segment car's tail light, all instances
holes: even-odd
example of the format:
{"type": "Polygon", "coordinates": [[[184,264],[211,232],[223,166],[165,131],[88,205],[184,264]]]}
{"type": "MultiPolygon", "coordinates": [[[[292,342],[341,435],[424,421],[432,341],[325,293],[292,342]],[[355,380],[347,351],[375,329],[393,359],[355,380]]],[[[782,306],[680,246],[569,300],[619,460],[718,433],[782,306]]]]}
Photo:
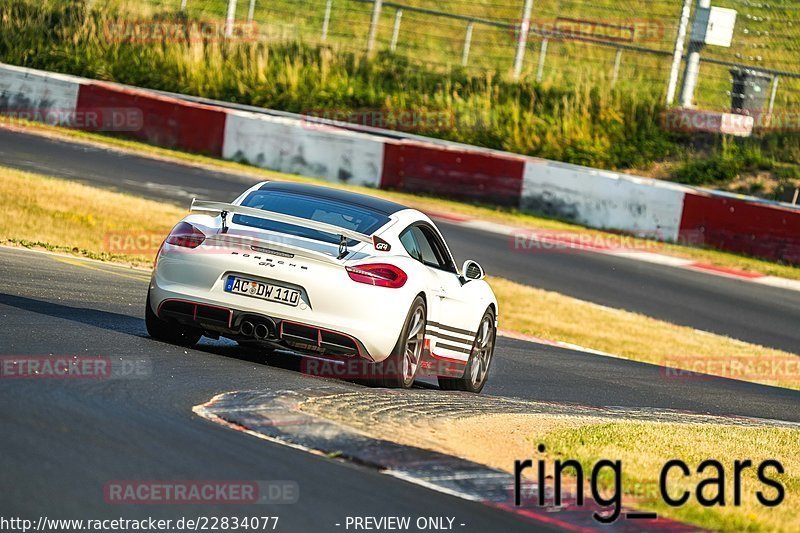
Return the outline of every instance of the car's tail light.
{"type": "Polygon", "coordinates": [[[165,241],[169,244],[182,247],[191,248],[196,248],[202,244],[206,237],[204,233],[192,225],[186,222],[180,222],[171,232],[165,241]]]}
{"type": "Polygon", "coordinates": [[[380,263],[374,264],[365,264],[346,267],[349,277],[356,282],[377,286],[393,288],[399,288],[405,285],[408,278],[407,274],[399,268],[393,265],[380,263]]]}

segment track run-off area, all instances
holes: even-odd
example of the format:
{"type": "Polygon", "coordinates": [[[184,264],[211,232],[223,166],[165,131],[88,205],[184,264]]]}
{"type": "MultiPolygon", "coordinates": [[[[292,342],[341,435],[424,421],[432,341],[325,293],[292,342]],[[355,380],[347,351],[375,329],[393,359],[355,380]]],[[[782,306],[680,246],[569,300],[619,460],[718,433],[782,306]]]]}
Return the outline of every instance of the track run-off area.
{"type": "MultiPolygon", "coordinates": [[[[133,363],[140,371],[96,379],[4,379],[0,385],[4,433],[0,467],[9,483],[0,507],[17,515],[41,515],[43,509],[62,518],[141,516],[279,515],[281,531],[337,530],[356,507],[360,515],[452,516],[463,531],[530,531],[532,519],[538,529],[562,529],[564,524],[547,523],[390,475],[368,465],[253,438],[199,417],[192,409],[218,396],[239,391],[303,391],[333,387],[338,394],[374,397],[385,403],[398,393],[304,375],[291,357],[276,361],[232,342],[204,339],[192,349],[163,344],[147,337],[143,317],[149,271],[54,254],[1,247],[0,272],[6,281],[0,295],[0,356],[86,356],[133,363]],[[110,480],[234,479],[283,480],[297,483],[299,498],[293,503],[268,506],[204,505],[109,505],[104,490],[110,480]]],[[[800,293],[584,251],[527,254],[510,251],[507,238],[443,221],[439,223],[459,262],[467,258],[478,259],[490,274],[601,304],[788,351],[800,347],[800,293]]],[[[686,412],[715,417],[738,417],[800,423],[800,392],[719,378],[681,379],[668,376],[659,366],[500,337],[486,394],[488,402],[531,402],[558,410],[579,409],[647,413],[678,419],[686,412]]],[[[255,178],[45,137],[0,129],[0,164],[186,206],[193,197],[230,202],[255,178]]],[[[443,392],[424,382],[412,391],[414,402],[462,406],[465,395],[443,392]]]]}

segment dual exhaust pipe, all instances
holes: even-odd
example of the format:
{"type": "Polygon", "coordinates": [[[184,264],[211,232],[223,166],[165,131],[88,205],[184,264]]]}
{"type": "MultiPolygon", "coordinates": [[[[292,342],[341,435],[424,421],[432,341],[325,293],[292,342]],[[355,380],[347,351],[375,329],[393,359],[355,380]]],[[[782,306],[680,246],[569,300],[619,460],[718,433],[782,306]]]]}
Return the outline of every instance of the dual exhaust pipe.
{"type": "Polygon", "coordinates": [[[246,319],[241,325],[240,330],[241,334],[247,337],[253,337],[257,340],[263,341],[269,338],[273,330],[274,332],[274,324],[271,329],[267,324],[262,322],[254,323],[246,319]]]}

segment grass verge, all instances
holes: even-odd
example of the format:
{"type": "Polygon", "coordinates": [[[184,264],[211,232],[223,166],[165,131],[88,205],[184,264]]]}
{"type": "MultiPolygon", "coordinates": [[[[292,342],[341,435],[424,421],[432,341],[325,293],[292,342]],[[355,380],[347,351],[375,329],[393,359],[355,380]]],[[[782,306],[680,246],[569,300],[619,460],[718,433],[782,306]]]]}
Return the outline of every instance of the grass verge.
{"type": "MultiPolygon", "coordinates": [[[[502,327],[519,332],[581,345],[636,360],[795,389],[799,388],[797,356],[672,324],[624,311],[611,309],[555,293],[521,285],[501,278],[490,278],[490,282],[500,302],[502,327]]],[[[122,262],[138,266],[150,265],[155,252],[168,231],[187,212],[178,207],[62,180],[0,167],[0,202],[7,206],[7,215],[0,220],[0,243],[65,252],[103,260],[122,262]]],[[[693,375],[664,373],[666,379],[700,379],[693,375]]]]}
{"type": "MultiPolygon", "coordinates": [[[[490,414],[460,418],[451,416],[417,420],[413,425],[384,412],[377,423],[372,417],[366,425],[350,412],[309,403],[303,410],[353,427],[374,437],[456,456],[512,473],[515,461],[531,459],[534,465],[524,474],[535,483],[537,460],[545,462],[548,490],[554,486],[554,461],[578,460],[585,475],[584,495],[591,498],[590,477],[593,466],[602,459],[621,462],[621,500],[626,507],[657,512],[658,516],[692,524],[700,528],[724,531],[797,531],[800,526],[800,516],[796,512],[800,497],[800,430],[788,427],[772,427],[755,424],[743,426],[735,421],[702,416],[667,414],[677,422],[665,422],[662,415],[654,415],[651,420],[632,420],[583,413],[490,414]],[[704,507],[698,503],[696,492],[699,482],[717,476],[713,467],[697,475],[697,468],[704,460],[718,460],[724,468],[725,506],[704,507]],[[774,489],[759,482],[756,469],[764,460],[778,460],[784,468],[784,475],[769,467],[765,475],[783,484],[786,499],[775,508],[759,504],[756,494],[760,490],[769,500],[777,497],[774,489]],[[659,486],[659,477],[664,464],[677,458],[688,465],[691,473],[684,477],[677,468],[668,472],[667,485],[669,495],[675,499],[687,490],[691,496],[684,506],[672,507],[664,503],[659,486]],[[751,460],[753,466],[744,470],[741,477],[740,505],[734,505],[734,460],[751,460]],[[545,453],[536,451],[539,444],[545,444],[545,453]]],[[[563,473],[563,504],[575,505],[576,483],[574,470],[570,468],[563,473]]],[[[606,468],[597,479],[602,497],[611,500],[615,497],[613,472],[606,468]]],[[[705,497],[713,497],[717,490],[709,486],[704,491],[705,497]]],[[[531,494],[522,494],[526,502],[533,501],[531,494]]]]}
{"type": "MultiPolygon", "coordinates": [[[[800,502],[800,430],[787,428],[753,427],[737,427],[708,424],[654,423],[625,421],[596,424],[553,431],[541,436],[533,434],[529,437],[531,449],[541,441],[550,450],[557,452],[557,458],[578,458],[586,473],[601,459],[621,460],[623,487],[633,487],[638,507],[655,511],[661,516],[673,518],[707,528],[725,531],[800,531],[800,515],[796,511],[800,502]],[[717,476],[713,466],[697,475],[697,468],[702,462],[710,459],[719,461],[724,469],[724,506],[704,507],[698,503],[696,491],[701,481],[717,476]],[[687,490],[691,494],[689,503],[680,507],[668,506],[659,495],[659,475],[664,464],[671,459],[680,459],[689,466],[693,474],[684,478],[676,468],[667,478],[670,495],[677,497],[687,490]],[[765,460],[778,460],[784,468],[784,474],[777,474],[774,469],[767,469],[768,477],[780,482],[785,489],[786,498],[779,506],[770,508],[759,503],[756,494],[761,491],[769,500],[777,496],[775,490],[761,483],[757,476],[757,467],[765,460]],[[745,469],[741,477],[741,505],[734,505],[734,461],[749,459],[754,467],[745,469]]],[[[713,486],[702,491],[706,497],[714,497],[717,491],[713,486]]],[[[601,478],[600,483],[607,489],[611,489],[613,479],[601,478]]]]}
{"type": "Polygon", "coordinates": [[[0,219],[0,243],[74,254],[95,259],[127,263],[136,266],[152,266],[153,252],[177,221],[185,215],[186,211],[177,207],[124,194],[103,190],[72,182],[0,167],[0,201],[5,207],[5,216],[0,219]]]}
{"type": "Polygon", "coordinates": [[[698,374],[708,374],[800,390],[800,362],[797,355],[748,343],[727,337],[673,324],[628,311],[613,309],[553,292],[522,285],[502,278],[490,278],[489,281],[499,300],[501,326],[506,329],[543,338],[563,341],[628,358],[692,372],[674,372],[666,369],[662,373],[664,379],[692,380],[705,379],[698,374]]]}
{"type": "MultiPolygon", "coordinates": [[[[434,197],[331,183],[321,183],[316,179],[270,171],[235,162],[158,147],[143,143],[99,134],[22,121],[13,129],[21,131],[109,148],[161,159],[166,161],[192,165],[219,171],[227,172],[265,180],[273,179],[322,184],[326,186],[366,193],[400,202],[430,213],[447,213],[515,226],[536,231],[547,231],[588,236],[595,242],[619,242],[618,235],[512,209],[486,205],[475,205],[434,197]]],[[[629,237],[624,238],[635,249],[681,257],[717,266],[791,279],[800,280],[800,268],[743,255],[706,248],[694,247],[629,237]]]]}

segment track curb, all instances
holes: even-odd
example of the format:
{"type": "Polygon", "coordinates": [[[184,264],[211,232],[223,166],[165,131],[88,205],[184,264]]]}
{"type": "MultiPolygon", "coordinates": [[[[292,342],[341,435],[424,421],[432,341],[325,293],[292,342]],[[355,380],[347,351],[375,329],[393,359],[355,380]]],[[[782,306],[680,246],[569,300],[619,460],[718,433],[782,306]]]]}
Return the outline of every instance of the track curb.
{"type": "MultiPolygon", "coordinates": [[[[600,525],[591,515],[603,508],[588,499],[586,505],[538,506],[530,495],[538,495],[536,483],[523,480],[522,489],[526,491],[520,507],[514,504],[514,478],[510,473],[446,454],[375,438],[343,423],[301,409],[302,403],[323,401],[347,408],[356,399],[356,412],[363,415],[361,404],[368,405],[374,400],[379,401],[367,423],[373,423],[372,418],[390,417],[383,405],[411,401],[409,409],[415,411],[414,403],[429,401],[431,392],[358,389],[342,386],[325,386],[298,390],[240,391],[219,394],[207,402],[192,408],[195,414],[217,424],[275,443],[317,455],[345,461],[377,470],[381,473],[443,493],[512,513],[546,527],[572,531],[639,531],[643,529],[663,531],[698,531],[697,527],[662,518],[633,520],[630,507],[624,505],[619,520],[610,525],[600,525]]],[[[456,393],[436,392],[438,399],[448,404],[455,413],[464,405],[489,406],[487,412],[558,413],[580,416],[599,416],[614,419],[664,420],[682,416],[689,423],[703,424],[710,421],[737,426],[763,425],[798,426],[791,423],[739,417],[717,417],[671,410],[600,407],[560,404],[456,393]]],[[[446,412],[442,416],[452,417],[454,412],[446,412]]],[[[404,411],[402,405],[395,412],[404,411]]]]}

